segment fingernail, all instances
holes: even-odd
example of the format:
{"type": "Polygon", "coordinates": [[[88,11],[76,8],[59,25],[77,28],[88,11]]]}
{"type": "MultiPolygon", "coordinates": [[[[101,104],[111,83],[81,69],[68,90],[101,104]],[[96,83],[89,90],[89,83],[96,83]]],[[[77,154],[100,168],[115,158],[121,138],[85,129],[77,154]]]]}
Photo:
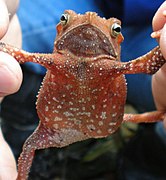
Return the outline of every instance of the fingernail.
{"type": "Polygon", "coordinates": [[[153,32],[151,34],[152,39],[153,38],[160,38],[161,32],[161,30],[153,32]]]}

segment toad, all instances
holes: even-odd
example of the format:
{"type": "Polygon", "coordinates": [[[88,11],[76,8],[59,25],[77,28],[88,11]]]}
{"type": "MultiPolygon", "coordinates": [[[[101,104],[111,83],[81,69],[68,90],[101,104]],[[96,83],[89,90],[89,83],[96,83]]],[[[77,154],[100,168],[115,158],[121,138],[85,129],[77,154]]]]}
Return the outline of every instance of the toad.
{"type": "Polygon", "coordinates": [[[17,180],[24,180],[28,179],[28,175],[33,159],[36,150],[52,147],[60,148],[76,142],[91,138],[101,138],[109,136],[116,131],[123,122],[133,122],[137,123],[144,122],[153,122],[161,120],[165,117],[165,112],[155,111],[142,114],[124,114],[124,108],[126,100],[126,83],[124,74],[130,74],[143,73],[152,74],[156,72],[165,62],[159,47],[156,47],[145,55],[128,62],[121,62],[120,59],[121,50],[120,45],[123,41],[123,37],[121,31],[121,23],[118,19],[114,18],[107,19],[99,17],[95,12],[87,12],[82,15],[70,10],[66,10],[62,15],[57,26],[57,36],[55,40],[53,54],[29,53],[1,42],[0,45],[0,50],[9,54],[15,58],[19,63],[32,62],[40,64],[46,68],[47,70],[42,86],[39,92],[36,105],[38,114],[40,121],[38,127],[30,137],[26,141],[23,147],[23,150],[18,161],[18,175],[17,180]]]}

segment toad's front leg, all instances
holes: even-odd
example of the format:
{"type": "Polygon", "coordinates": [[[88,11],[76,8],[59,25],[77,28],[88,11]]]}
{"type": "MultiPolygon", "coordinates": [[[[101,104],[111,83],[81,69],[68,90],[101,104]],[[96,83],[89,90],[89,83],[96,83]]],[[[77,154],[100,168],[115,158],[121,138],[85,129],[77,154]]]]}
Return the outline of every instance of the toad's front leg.
{"type": "Polygon", "coordinates": [[[138,73],[153,74],[159,70],[166,61],[162,54],[159,45],[152,50],[146,54],[136,59],[125,63],[121,63],[121,72],[124,74],[134,74],[138,73]]]}
{"type": "Polygon", "coordinates": [[[75,142],[87,139],[89,138],[89,136],[75,129],[65,129],[56,130],[45,127],[41,122],[38,127],[35,131],[26,141],[23,147],[23,150],[19,158],[18,163],[18,175],[17,180],[24,180],[28,179],[28,176],[33,159],[34,158],[35,150],[39,149],[43,149],[51,147],[63,147],[75,142]]]}
{"type": "Polygon", "coordinates": [[[128,62],[111,61],[105,60],[105,63],[103,59],[102,62],[103,63],[98,63],[98,68],[102,67],[102,69],[104,69],[108,72],[115,77],[125,74],[137,74],[139,73],[152,74],[156,73],[163,65],[166,61],[162,54],[159,46],[158,46],[156,47],[146,54],[128,62]]]}
{"type": "Polygon", "coordinates": [[[55,53],[51,54],[35,53],[30,53],[15,47],[4,43],[2,42],[0,42],[0,51],[4,52],[14,57],[19,63],[32,62],[37,63],[43,66],[48,69],[50,69],[54,68],[55,65],[64,65],[62,64],[61,64],[64,57],[61,54],[53,52],[55,53]]]}

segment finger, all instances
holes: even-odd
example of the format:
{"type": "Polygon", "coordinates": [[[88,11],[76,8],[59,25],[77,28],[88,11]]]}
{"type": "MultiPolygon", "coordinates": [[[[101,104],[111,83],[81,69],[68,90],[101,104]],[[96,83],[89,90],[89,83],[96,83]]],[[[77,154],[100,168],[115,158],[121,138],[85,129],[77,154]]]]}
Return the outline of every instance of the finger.
{"type": "Polygon", "coordinates": [[[14,15],[10,22],[8,30],[4,37],[0,40],[16,47],[21,48],[22,41],[21,30],[21,29],[18,18],[16,15],[14,15]]]}
{"type": "Polygon", "coordinates": [[[9,14],[10,12],[10,17],[12,17],[16,12],[19,2],[19,0],[5,0],[7,7],[9,14]]]}
{"type": "Polygon", "coordinates": [[[163,123],[165,130],[166,128],[166,118],[165,116],[163,123]]]}
{"type": "Polygon", "coordinates": [[[16,163],[14,157],[10,148],[6,142],[5,141],[2,134],[1,129],[0,131],[0,145],[1,143],[0,150],[1,157],[0,160],[0,179],[3,180],[16,179],[17,174],[16,167],[16,163]]]}
{"type": "Polygon", "coordinates": [[[159,8],[155,14],[153,18],[152,24],[153,26],[153,30],[156,31],[157,31],[163,28],[163,27],[166,22],[166,18],[163,14],[163,13],[166,9],[166,0],[159,8]]]}
{"type": "Polygon", "coordinates": [[[4,36],[7,31],[9,23],[9,17],[7,8],[5,2],[2,0],[0,0],[0,39],[4,36]]]}
{"type": "Polygon", "coordinates": [[[7,96],[5,95],[11,94],[17,91],[20,87],[22,80],[22,72],[20,67],[17,61],[12,57],[7,54],[0,52],[0,97],[7,96]]]}
{"type": "Polygon", "coordinates": [[[165,59],[166,59],[166,49],[165,51],[166,43],[166,25],[164,25],[164,26],[161,33],[159,41],[160,46],[161,50],[162,53],[165,59]]]}

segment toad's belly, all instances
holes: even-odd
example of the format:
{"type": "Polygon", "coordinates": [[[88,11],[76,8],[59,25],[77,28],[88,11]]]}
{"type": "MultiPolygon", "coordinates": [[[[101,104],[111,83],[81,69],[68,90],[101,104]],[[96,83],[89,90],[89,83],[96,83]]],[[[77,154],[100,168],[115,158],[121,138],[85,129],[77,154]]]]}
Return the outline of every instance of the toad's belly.
{"type": "Polygon", "coordinates": [[[125,81],[122,75],[117,82],[106,83],[102,82],[95,86],[88,84],[77,85],[69,83],[61,85],[54,82],[49,85],[42,87],[37,103],[37,107],[38,113],[42,123],[46,126],[52,129],[58,130],[59,129],[76,129],[91,137],[104,137],[112,133],[117,130],[123,119],[124,110],[124,106],[126,98],[126,90],[125,81]]]}

